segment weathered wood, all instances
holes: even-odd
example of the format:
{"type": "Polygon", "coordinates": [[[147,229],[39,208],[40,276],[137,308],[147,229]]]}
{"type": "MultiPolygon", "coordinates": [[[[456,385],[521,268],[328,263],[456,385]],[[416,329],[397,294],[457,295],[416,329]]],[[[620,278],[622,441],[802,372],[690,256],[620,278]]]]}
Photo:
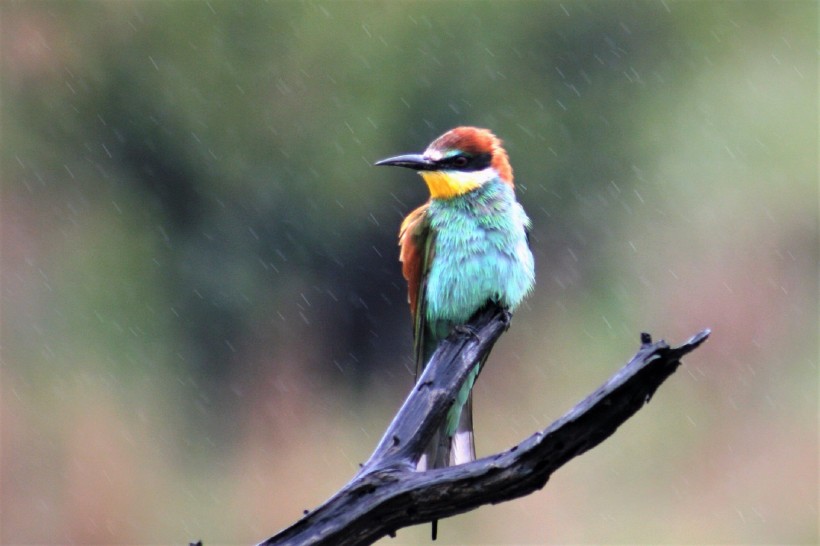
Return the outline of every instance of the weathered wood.
{"type": "Polygon", "coordinates": [[[509,326],[510,313],[493,306],[481,310],[474,316],[469,325],[457,329],[436,351],[369,459],[363,466],[362,472],[369,472],[379,468],[404,466],[410,469],[414,469],[430,439],[440,425],[453,403],[460,386],[478,361],[491,350],[497,340],[509,326]]]}
{"type": "Polygon", "coordinates": [[[657,389],[679,366],[681,357],[698,347],[711,333],[705,329],[680,347],[671,348],[663,341],[653,343],[647,334],[641,335],[642,345],[632,360],[603,385],[548,428],[535,434],[507,451],[458,466],[416,472],[416,463],[436,428],[444,418],[459,388],[472,368],[492,347],[509,324],[509,314],[497,308],[488,308],[478,313],[467,327],[454,332],[438,349],[371,456],[356,476],[329,500],[294,524],[260,544],[265,545],[347,545],[368,544],[401,528],[459,514],[488,503],[496,503],[524,496],[543,487],[553,472],[570,460],[599,444],[645,404],[657,389]]]}

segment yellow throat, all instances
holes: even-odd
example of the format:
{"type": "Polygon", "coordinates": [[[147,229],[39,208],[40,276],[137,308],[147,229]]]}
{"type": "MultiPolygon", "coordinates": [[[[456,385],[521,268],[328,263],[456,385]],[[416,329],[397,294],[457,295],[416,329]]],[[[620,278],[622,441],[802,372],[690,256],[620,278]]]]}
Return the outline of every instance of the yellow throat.
{"type": "Polygon", "coordinates": [[[437,199],[449,199],[466,193],[482,185],[485,180],[487,175],[484,171],[464,172],[454,171],[449,172],[441,171],[422,171],[420,173],[427,185],[429,189],[431,197],[437,199]]]}

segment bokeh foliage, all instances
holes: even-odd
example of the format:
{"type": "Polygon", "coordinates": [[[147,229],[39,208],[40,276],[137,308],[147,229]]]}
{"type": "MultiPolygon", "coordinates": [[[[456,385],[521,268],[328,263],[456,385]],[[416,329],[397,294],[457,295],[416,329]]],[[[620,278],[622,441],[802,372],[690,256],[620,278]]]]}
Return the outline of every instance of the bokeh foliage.
{"type": "MultiPolygon", "coordinates": [[[[411,383],[409,319],[395,236],[402,217],[426,198],[426,189],[412,174],[370,167],[376,158],[420,150],[438,134],[459,123],[490,127],[507,141],[521,200],[533,220],[538,289],[501,341],[476,389],[479,452],[501,450],[548,423],[609,375],[634,350],[643,329],[678,341],[705,326],[714,328],[713,338],[632,422],[601,447],[573,463],[537,495],[442,522],[442,540],[456,543],[587,542],[813,542],[817,540],[818,160],[817,4],[813,2],[166,2],[21,2],[0,5],[2,60],[2,469],[0,542],[11,543],[253,542],[291,522],[346,482],[369,453],[411,383]]],[[[401,531],[393,543],[426,541],[427,527],[401,531]]]]}

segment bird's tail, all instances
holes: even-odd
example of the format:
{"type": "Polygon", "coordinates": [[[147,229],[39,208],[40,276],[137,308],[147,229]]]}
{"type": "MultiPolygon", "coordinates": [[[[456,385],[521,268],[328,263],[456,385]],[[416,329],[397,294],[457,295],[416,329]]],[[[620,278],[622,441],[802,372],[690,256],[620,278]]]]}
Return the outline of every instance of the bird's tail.
{"type": "Polygon", "coordinates": [[[460,413],[458,423],[454,434],[449,439],[449,465],[452,466],[471,462],[476,459],[475,441],[474,439],[472,411],[472,391],[470,391],[460,413]]]}
{"type": "Polygon", "coordinates": [[[475,460],[476,456],[473,427],[472,406],[472,389],[481,368],[478,364],[462,386],[444,424],[436,432],[421,457],[417,465],[417,470],[421,471],[467,463],[475,460]]]}
{"type": "MultiPolygon", "coordinates": [[[[472,389],[481,367],[481,363],[471,373],[460,390],[444,424],[437,430],[420,459],[417,466],[419,471],[463,464],[475,460],[476,456],[473,427],[472,408],[472,389]]],[[[432,520],[432,541],[437,539],[438,520],[432,520]]]]}
{"type": "MultiPolygon", "coordinates": [[[[433,439],[419,462],[419,470],[425,470],[429,468],[437,468],[462,464],[473,461],[476,457],[473,428],[472,411],[472,393],[470,392],[461,410],[457,426],[454,434],[450,437],[447,424],[437,431],[433,439]],[[434,465],[421,467],[423,461],[432,461],[434,465]]],[[[432,520],[431,540],[437,540],[438,520],[432,520]]]]}

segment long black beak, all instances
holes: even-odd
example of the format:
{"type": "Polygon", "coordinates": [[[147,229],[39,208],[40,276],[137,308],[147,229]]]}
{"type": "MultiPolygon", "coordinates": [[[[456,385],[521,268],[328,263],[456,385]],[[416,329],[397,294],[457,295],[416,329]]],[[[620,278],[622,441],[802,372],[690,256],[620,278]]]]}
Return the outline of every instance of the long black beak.
{"type": "Polygon", "coordinates": [[[398,166],[408,168],[415,170],[432,170],[436,168],[435,163],[420,154],[408,154],[393,157],[381,160],[374,163],[374,166],[398,166]]]}

